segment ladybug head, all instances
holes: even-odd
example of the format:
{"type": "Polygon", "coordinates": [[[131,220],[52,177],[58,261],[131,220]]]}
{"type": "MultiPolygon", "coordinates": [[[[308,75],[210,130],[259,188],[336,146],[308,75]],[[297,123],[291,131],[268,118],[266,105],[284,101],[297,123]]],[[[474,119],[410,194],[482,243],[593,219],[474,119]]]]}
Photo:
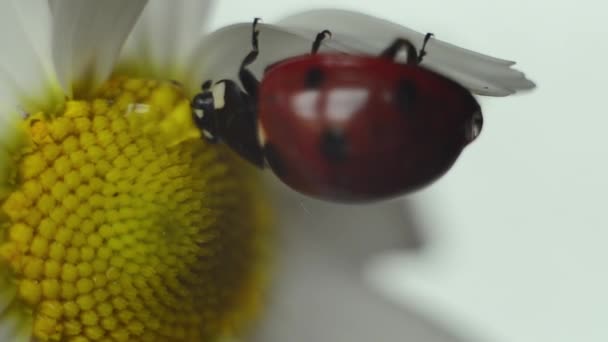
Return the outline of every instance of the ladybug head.
{"type": "Polygon", "coordinates": [[[193,120],[206,140],[211,143],[224,142],[243,158],[258,166],[263,165],[263,156],[257,134],[257,130],[255,110],[255,99],[243,92],[235,82],[230,80],[221,80],[215,83],[207,80],[202,86],[202,91],[195,96],[191,102],[193,120]]]}
{"type": "Polygon", "coordinates": [[[218,111],[222,109],[224,105],[223,93],[225,88],[224,83],[219,82],[214,85],[212,85],[211,81],[206,81],[202,86],[202,92],[198,93],[193,99],[191,104],[193,120],[202,133],[206,140],[213,143],[217,142],[219,138],[218,111]]]}

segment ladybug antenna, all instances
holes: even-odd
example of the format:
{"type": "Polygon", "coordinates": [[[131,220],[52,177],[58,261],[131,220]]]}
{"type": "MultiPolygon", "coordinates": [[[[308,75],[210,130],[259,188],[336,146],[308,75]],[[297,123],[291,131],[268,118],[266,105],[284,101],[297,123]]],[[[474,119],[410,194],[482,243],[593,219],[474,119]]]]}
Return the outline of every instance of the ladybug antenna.
{"type": "Polygon", "coordinates": [[[258,55],[259,50],[258,41],[259,30],[257,30],[257,28],[258,22],[262,19],[255,17],[252,26],[252,34],[251,41],[252,49],[249,54],[245,57],[241,64],[241,69],[249,65],[255,61],[258,55]]]}
{"type": "Polygon", "coordinates": [[[427,33],[424,38],[422,47],[419,54],[417,63],[421,63],[423,59],[423,57],[427,55],[427,53],[425,50],[427,44],[431,37],[435,36],[434,35],[433,33],[427,33]]]}
{"type": "Polygon", "coordinates": [[[328,39],[326,38],[331,38],[332,34],[329,30],[326,29],[317,34],[312,46],[311,53],[313,55],[317,53],[323,40],[328,39]]]}

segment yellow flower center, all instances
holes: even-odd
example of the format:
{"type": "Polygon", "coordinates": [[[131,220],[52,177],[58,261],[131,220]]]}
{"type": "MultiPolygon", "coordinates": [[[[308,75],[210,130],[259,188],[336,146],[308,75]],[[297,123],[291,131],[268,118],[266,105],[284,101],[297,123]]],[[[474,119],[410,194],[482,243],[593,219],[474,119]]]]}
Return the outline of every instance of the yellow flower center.
{"type": "Polygon", "coordinates": [[[27,141],[13,157],[14,174],[4,182],[13,186],[1,199],[0,229],[4,238],[0,242],[0,297],[0,306],[14,297],[5,311],[23,317],[23,322],[30,322],[33,336],[42,341],[206,341],[231,335],[241,328],[255,312],[260,287],[267,225],[264,202],[258,197],[252,171],[221,147],[206,145],[191,127],[189,101],[177,83],[116,77],[106,83],[93,100],[68,102],[62,113],[35,113],[23,121],[23,128],[27,141]]]}

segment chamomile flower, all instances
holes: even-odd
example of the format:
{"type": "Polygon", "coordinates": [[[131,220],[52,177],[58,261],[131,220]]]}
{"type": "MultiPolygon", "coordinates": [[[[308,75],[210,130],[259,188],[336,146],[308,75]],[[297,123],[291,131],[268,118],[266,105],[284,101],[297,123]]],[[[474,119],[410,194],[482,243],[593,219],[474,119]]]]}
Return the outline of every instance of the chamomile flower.
{"type": "Polygon", "coordinates": [[[146,1],[92,1],[12,2],[5,6],[2,19],[5,45],[12,34],[14,55],[3,56],[2,64],[7,88],[15,95],[3,103],[1,140],[2,238],[0,245],[1,278],[0,289],[0,333],[2,341],[53,340],[64,341],[205,340],[232,335],[258,307],[257,298],[263,275],[258,269],[262,262],[268,225],[264,198],[255,188],[252,170],[221,149],[207,147],[190,124],[189,96],[180,82],[168,77],[171,70],[151,70],[147,78],[111,74],[121,47],[145,6],[146,1]]]}
{"type": "MultiPolygon", "coordinates": [[[[203,29],[209,1],[42,1],[13,1],[5,2],[0,18],[0,42],[7,48],[0,58],[0,337],[0,341],[211,341],[236,337],[251,328],[263,307],[272,243],[272,212],[284,211],[277,224],[303,230],[299,223],[306,222],[322,230],[325,225],[339,226],[335,221],[319,221],[321,216],[306,216],[294,205],[272,208],[257,173],[221,145],[207,146],[192,123],[189,102],[202,80],[233,77],[248,47],[250,23],[238,24],[207,34],[203,29]]],[[[529,86],[523,75],[508,68],[511,64],[437,42],[434,48],[460,58],[444,70],[481,93],[504,95],[529,86]],[[473,59],[482,72],[470,68],[473,59]]],[[[375,27],[389,24],[347,12],[320,11],[288,18],[278,26],[263,25],[261,49],[267,52],[259,64],[308,50],[312,39],[306,23],[308,16],[346,15],[375,27]]],[[[298,261],[320,262],[306,255],[331,256],[314,246],[324,236],[321,230],[315,239],[288,233],[282,246],[297,246],[298,261]]],[[[355,40],[346,26],[334,28],[338,38],[326,47],[346,51],[373,51],[375,39],[355,40]]],[[[262,316],[262,326],[256,334],[264,341],[284,341],[278,326],[262,316]]],[[[390,205],[360,210],[394,228],[383,213],[390,205]]],[[[330,213],[347,209],[318,203],[318,212],[330,213]]],[[[282,286],[295,278],[290,275],[277,279],[278,293],[285,293],[282,286]]],[[[336,264],[321,273],[340,276],[343,264],[336,264]]],[[[288,196],[282,205],[300,203],[301,199],[288,196]]],[[[444,64],[439,57],[427,63],[440,69],[444,64]]],[[[393,33],[417,35],[395,25],[393,33]]],[[[282,264],[277,255],[281,268],[297,269],[297,263],[282,264]]],[[[354,299],[369,297],[360,288],[354,299]]],[[[357,227],[364,227],[366,222],[352,222],[357,227]]],[[[310,279],[325,279],[314,272],[310,279]]],[[[371,309],[383,311],[382,304],[371,309]]]]}

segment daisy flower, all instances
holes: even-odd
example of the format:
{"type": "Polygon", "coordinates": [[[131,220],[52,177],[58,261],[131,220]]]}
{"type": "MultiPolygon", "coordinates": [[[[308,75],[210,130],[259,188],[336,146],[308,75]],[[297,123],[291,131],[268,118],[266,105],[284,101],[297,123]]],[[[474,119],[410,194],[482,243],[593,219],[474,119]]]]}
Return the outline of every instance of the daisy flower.
{"type": "MultiPolygon", "coordinates": [[[[209,1],[170,1],[15,0],[4,3],[0,19],[0,41],[5,48],[0,61],[0,341],[208,341],[234,339],[253,328],[253,338],[265,341],[345,339],[344,330],[360,334],[350,340],[372,340],[380,328],[388,334],[414,333],[423,338],[443,335],[428,324],[411,324],[421,320],[373,296],[359,280],[358,271],[364,258],[404,240],[401,206],[393,202],[356,209],[304,199],[288,192],[269,198],[265,193],[281,193],[260,180],[260,175],[221,145],[208,146],[192,123],[189,103],[203,80],[234,76],[249,47],[250,23],[237,24],[208,33],[204,24],[210,5],[209,1]],[[328,335],[316,335],[327,330],[321,324],[331,319],[339,306],[361,314],[342,323],[357,325],[328,335]],[[345,242],[335,228],[345,228],[354,237],[345,242]],[[325,304],[317,298],[335,298],[349,302],[325,304]],[[318,329],[306,331],[305,319],[318,329]],[[347,289],[323,296],[328,289],[347,289]],[[267,303],[271,306],[267,314],[260,315],[267,303]],[[377,225],[373,235],[365,228],[377,225]],[[271,225],[281,234],[274,237],[271,225]],[[313,318],[312,311],[325,312],[313,318]],[[383,318],[380,326],[373,318],[383,318]]],[[[402,36],[421,43],[421,33],[357,13],[325,10],[298,14],[275,25],[261,25],[261,55],[256,72],[271,61],[308,51],[318,25],[331,28],[335,37],[323,49],[375,53],[392,36],[402,36]],[[353,34],[354,27],[369,27],[364,38],[353,34]]],[[[513,64],[435,41],[429,45],[426,65],[458,80],[480,95],[507,95],[533,86],[523,75],[509,67],[513,64]]]]}

